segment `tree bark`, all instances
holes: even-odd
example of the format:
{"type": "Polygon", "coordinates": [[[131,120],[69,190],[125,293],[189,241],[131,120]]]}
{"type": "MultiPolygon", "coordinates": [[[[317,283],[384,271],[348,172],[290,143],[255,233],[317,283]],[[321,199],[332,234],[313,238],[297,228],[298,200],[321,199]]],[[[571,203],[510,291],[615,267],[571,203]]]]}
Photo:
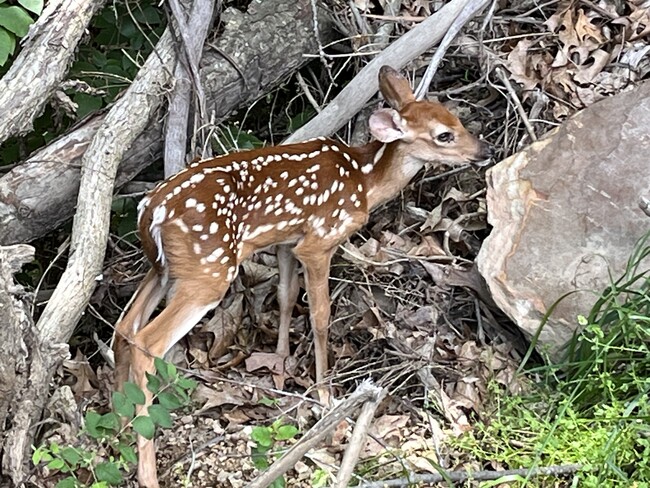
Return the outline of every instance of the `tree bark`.
{"type": "MultiPolygon", "coordinates": [[[[317,52],[317,43],[313,33],[310,0],[267,0],[261,3],[253,2],[245,14],[230,8],[222,13],[221,19],[224,30],[219,39],[206,45],[201,63],[201,77],[206,96],[208,114],[214,114],[215,123],[221,121],[238,107],[251,103],[276,86],[309,60],[305,55],[317,52]]],[[[55,229],[74,214],[75,196],[79,189],[80,161],[90,140],[105,115],[97,116],[31,156],[27,161],[0,178],[0,245],[32,241],[55,229]]],[[[116,185],[121,186],[155,160],[160,158],[162,150],[162,123],[155,118],[126,153],[119,169],[116,185]]],[[[320,15],[322,42],[326,44],[333,34],[324,15],[320,15]]]]}
{"type": "Polygon", "coordinates": [[[20,52],[9,70],[0,81],[0,114],[11,114],[11,117],[3,117],[3,122],[0,126],[0,144],[10,137],[31,131],[33,120],[41,114],[46,104],[65,76],[76,52],[76,47],[86,30],[90,21],[95,13],[104,3],[99,0],[50,0],[47,4],[37,22],[32,26],[20,52]]]}
{"type": "Polygon", "coordinates": [[[187,19],[182,11],[181,3],[177,0],[170,0],[170,5],[175,18],[178,32],[185,49],[178,49],[182,53],[176,63],[174,75],[174,88],[170,97],[164,141],[164,177],[169,177],[183,169],[186,162],[188,125],[192,94],[194,94],[195,110],[202,126],[208,122],[205,112],[205,97],[201,84],[198,66],[203,48],[213,15],[214,7],[214,0],[195,0],[187,19]]]}
{"type": "MultiPolygon", "coordinates": [[[[10,407],[15,400],[13,393],[22,389],[15,386],[26,366],[27,358],[26,339],[33,329],[33,321],[31,315],[31,298],[21,286],[14,283],[13,275],[19,271],[24,264],[31,261],[34,255],[34,248],[26,244],[6,247],[0,247],[0,311],[0,359],[0,415],[0,419],[4,419],[9,411],[10,407]]],[[[4,436],[0,430],[0,448],[3,444],[4,436]]]]}

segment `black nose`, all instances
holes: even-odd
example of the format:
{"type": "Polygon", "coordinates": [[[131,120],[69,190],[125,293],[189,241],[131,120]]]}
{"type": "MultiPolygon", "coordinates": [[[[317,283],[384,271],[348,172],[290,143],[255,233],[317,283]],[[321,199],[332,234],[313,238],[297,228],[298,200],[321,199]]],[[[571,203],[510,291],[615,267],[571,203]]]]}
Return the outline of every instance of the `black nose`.
{"type": "Polygon", "coordinates": [[[481,140],[481,144],[479,152],[481,160],[482,159],[488,159],[494,156],[495,152],[495,150],[493,146],[481,140]]]}

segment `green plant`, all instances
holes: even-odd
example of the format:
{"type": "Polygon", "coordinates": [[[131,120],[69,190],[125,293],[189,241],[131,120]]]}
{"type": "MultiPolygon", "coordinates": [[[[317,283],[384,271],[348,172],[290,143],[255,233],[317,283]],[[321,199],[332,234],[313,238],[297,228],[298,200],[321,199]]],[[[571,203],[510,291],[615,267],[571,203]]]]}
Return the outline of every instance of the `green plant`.
{"type": "MultiPolygon", "coordinates": [[[[513,397],[504,396],[494,389],[492,411],[483,417],[488,421],[477,424],[475,430],[452,442],[453,446],[473,458],[498,463],[509,468],[534,468],[541,465],[578,463],[584,468],[574,476],[575,487],[650,487],[650,404],[648,394],[650,390],[650,271],[646,268],[650,253],[650,232],[640,240],[630,258],[624,274],[616,280],[603,292],[588,315],[577,318],[583,329],[569,344],[565,361],[560,364],[531,368],[526,373],[532,380],[532,390],[525,395],[513,397]]],[[[546,486],[544,482],[529,476],[518,482],[517,486],[546,486]]]]}
{"type": "Polygon", "coordinates": [[[30,26],[34,21],[32,15],[39,16],[43,8],[43,0],[18,0],[18,5],[14,5],[8,4],[7,0],[0,0],[0,67],[6,63],[10,56],[14,54],[16,46],[16,40],[25,36],[28,32],[30,26]]]}
{"type": "Polygon", "coordinates": [[[135,438],[132,430],[148,439],[154,438],[156,427],[171,428],[173,424],[170,412],[189,404],[191,392],[196,388],[196,382],[180,375],[175,366],[156,357],[155,363],[156,373],[148,375],[147,389],[153,394],[155,403],[148,408],[148,415],[136,415],[136,406],[145,404],[145,394],[136,384],[126,382],[123,392],[114,392],[112,396],[113,410],[103,414],[92,411],[87,412],[85,416],[85,425],[80,437],[80,445],[62,447],[55,442],[35,448],[32,458],[34,465],[45,463],[48,469],[67,475],[57,483],[56,488],[75,488],[85,486],[101,488],[123,484],[124,473],[137,463],[137,456],[134,448],[135,438]],[[106,456],[99,453],[113,453],[106,456]],[[120,418],[124,420],[124,427],[120,418]]]}
{"type": "MultiPolygon", "coordinates": [[[[294,426],[289,424],[285,424],[281,417],[269,426],[258,426],[254,427],[251,433],[251,438],[257,444],[252,450],[252,459],[253,463],[257,469],[262,470],[267,469],[270,465],[269,460],[272,454],[279,456],[277,452],[277,444],[294,438],[300,431],[294,426]]],[[[284,477],[280,477],[271,484],[271,488],[284,488],[286,485],[284,477]]]]}

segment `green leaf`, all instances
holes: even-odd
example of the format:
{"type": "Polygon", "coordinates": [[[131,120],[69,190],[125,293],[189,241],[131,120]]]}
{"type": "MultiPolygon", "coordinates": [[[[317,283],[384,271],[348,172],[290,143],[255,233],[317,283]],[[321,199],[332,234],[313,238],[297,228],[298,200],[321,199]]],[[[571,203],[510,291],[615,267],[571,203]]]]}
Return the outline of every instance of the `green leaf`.
{"type": "Polygon", "coordinates": [[[270,447],[273,443],[271,435],[272,432],[270,428],[262,426],[257,426],[252,429],[251,438],[259,445],[265,447],[270,447]]]}
{"type": "Polygon", "coordinates": [[[3,66],[11,55],[14,53],[16,44],[15,37],[13,34],[4,29],[0,27],[0,66],[3,66]]]}
{"type": "Polygon", "coordinates": [[[104,462],[99,464],[95,468],[95,474],[98,481],[104,481],[112,485],[120,485],[123,480],[123,476],[116,464],[109,462],[104,462]]]}
{"type": "Polygon", "coordinates": [[[184,377],[180,377],[177,382],[176,384],[180,387],[187,391],[192,391],[196,389],[198,385],[198,382],[192,379],[184,377]]]}
{"type": "Polygon", "coordinates": [[[257,469],[261,471],[267,469],[269,465],[266,454],[266,450],[261,449],[257,448],[253,448],[251,458],[254,465],[257,469]]]}
{"type": "Polygon", "coordinates": [[[52,457],[47,448],[42,446],[34,450],[32,457],[32,462],[36,467],[41,461],[48,462],[52,460],[52,457]]]}
{"type": "Polygon", "coordinates": [[[171,417],[169,411],[161,405],[153,405],[148,408],[148,414],[155,424],[163,428],[168,428],[168,429],[173,427],[173,422],[171,417]]]}
{"type": "Polygon", "coordinates": [[[134,12],[134,18],[139,22],[144,22],[153,25],[161,24],[162,20],[160,14],[156,8],[150,5],[144,7],[140,10],[134,12]]]}
{"type": "Polygon", "coordinates": [[[163,391],[158,395],[158,400],[161,405],[169,410],[173,410],[178,408],[182,406],[183,404],[176,395],[168,391],[163,391]]]}
{"type": "Polygon", "coordinates": [[[63,459],[57,458],[55,458],[47,464],[48,469],[53,469],[60,470],[65,467],[65,463],[64,463],[63,459]]]}
{"type": "Polygon", "coordinates": [[[176,367],[166,362],[162,359],[158,357],[154,359],[154,363],[157,374],[166,382],[171,382],[175,375],[176,371],[176,367]]]}
{"type": "Polygon", "coordinates": [[[147,384],[147,388],[150,392],[154,394],[158,394],[161,388],[161,379],[156,376],[149,373],[146,373],[147,379],[148,380],[147,384]]]}
{"type": "Polygon", "coordinates": [[[85,424],[86,430],[90,436],[96,439],[102,437],[102,432],[99,431],[99,423],[101,419],[101,415],[93,411],[88,411],[85,416],[85,424]]]}
{"type": "Polygon", "coordinates": [[[77,488],[78,485],[74,476],[70,476],[61,480],[55,484],[56,488],[77,488]]]}
{"type": "Polygon", "coordinates": [[[103,104],[103,100],[99,97],[86,94],[82,93],[77,93],[72,97],[75,104],[77,104],[77,116],[81,118],[101,108],[103,104]]]}
{"type": "Polygon", "coordinates": [[[284,425],[280,427],[276,430],[275,439],[279,441],[291,439],[295,437],[299,432],[299,431],[295,426],[291,425],[284,425]]]}
{"type": "Polygon", "coordinates": [[[176,379],[177,373],[177,369],[175,365],[167,362],[159,358],[155,358],[154,362],[156,371],[161,378],[165,381],[171,383],[176,379]]]}
{"type": "Polygon", "coordinates": [[[137,433],[150,440],[153,439],[155,431],[155,426],[153,422],[150,417],[146,416],[138,416],[133,420],[132,424],[134,429],[137,433]]]}
{"type": "Polygon", "coordinates": [[[134,383],[130,382],[126,382],[124,385],[124,392],[129,400],[135,404],[140,405],[145,405],[145,395],[139,386],[134,383]]]}
{"type": "Polygon", "coordinates": [[[43,0],[18,0],[19,3],[26,9],[32,12],[37,15],[41,14],[43,7],[43,0]]]}
{"type": "Polygon", "coordinates": [[[124,393],[120,392],[113,392],[112,397],[112,403],[114,411],[120,416],[128,418],[129,420],[132,419],[135,413],[135,408],[133,403],[128,399],[124,393]]]}
{"type": "Polygon", "coordinates": [[[77,465],[81,462],[82,458],[76,449],[72,447],[65,447],[61,452],[61,457],[71,466],[73,471],[76,469],[77,465]]]}
{"type": "Polygon", "coordinates": [[[257,402],[263,405],[268,407],[275,406],[279,403],[279,399],[274,399],[267,397],[264,396],[257,402]]]}
{"type": "Polygon", "coordinates": [[[16,6],[0,6],[0,25],[19,37],[23,37],[28,33],[29,27],[33,22],[33,20],[23,8],[16,6]]]}
{"type": "Polygon", "coordinates": [[[102,428],[115,433],[119,431],[121,426],[120,418],[117,414],[113,412],[109,412],[101,416],[101,417],[97,425],[98,428],[102,428]]]}
{"type": "Polygon", "coordinates": [[[120,454],[125,461],[131,464],[137,464],[137,456],[134,448],[127,444],[119,443],[118,448],[120,454]]]}

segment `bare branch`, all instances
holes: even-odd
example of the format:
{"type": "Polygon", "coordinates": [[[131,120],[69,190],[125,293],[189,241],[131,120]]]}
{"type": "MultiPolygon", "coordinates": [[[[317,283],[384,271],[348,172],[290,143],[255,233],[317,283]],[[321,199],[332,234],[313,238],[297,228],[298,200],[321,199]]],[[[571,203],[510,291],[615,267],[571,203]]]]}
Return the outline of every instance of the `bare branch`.
{"type": "Polygon", "coordinates": [[[264,488],[270,485],[274,480],[293,467],[298,460],[308,451],[317,445],[338,425],[348,416],[352,414],[364,402],[372,401],[385,394],[384,390],[374,385],[370,382],[362,382],[354,393],[335,407],[324,417],[318,422],[295,444],[278,460],[248,485],[248,488],[264,488]]]}
{"type": "Polygon", "coordinates": [[[358,74],[321,113],[285,140],[285,144],[296,142],[319,136],[330,135],[348,122],[378,90],[378,72],[382,65],[389,65],[397,69],[401,68],[440,41],[461,11],[474,0],[453,0],[400,38],[384,50],[367,65],[358,74]]]}
{"type": "Polygon", "coordinates": [[[32,130],[32,122],[43,110],[46,104],[65,76],[76,53],[76,48],[95,12],[102,6],[103,2],[94,0],[50,0],[46,6],[37,22],[32,26],[21,51],[6,74],[0,81],[0,114],[11,114],[11,117],[3,117],[0,126],[0,144],[12,136],[26,133],[32,130]]]}
{"type": "Polygon", "coordinates": [[[214,8],[214,0],[195,0],[190,13],[188,22],[185,22],[183,11],[178,0],[170,0],[170,4],[178,25],[184,47],[186,64],[179,58],[174,72],[175,84],[170,100],[165,135],[164,163],[165,169],[165,177],[169,177],[184,168],[187,144],[188,121],[193,84],[201,121],[206,122],[205,103],[205,97],[198,71],[198,64],[205,40],[210,26],[214,8]],[[190,73],[192,77],[193,83],[188,80],[190,73]]]}

